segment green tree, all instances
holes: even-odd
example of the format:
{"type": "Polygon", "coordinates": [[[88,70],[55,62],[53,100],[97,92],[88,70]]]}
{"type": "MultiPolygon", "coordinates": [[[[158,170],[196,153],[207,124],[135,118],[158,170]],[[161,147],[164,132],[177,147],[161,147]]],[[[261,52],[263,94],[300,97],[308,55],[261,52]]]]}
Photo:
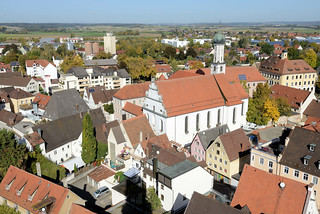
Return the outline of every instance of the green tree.
{"type": "Polygon", "coordinates": [[[288,99],[287,99],[283,97],[280,97],[276,99],[277,106],[281,117],[283,115],[287,116],[290,116],[291,114],[291,109],[288,99]]]}
{"type": "Polygon", "coordinates": [[[97,148],[97,159],[104,159],[106,156],[108,152],[108,145],[107,143],[99,142],[98,141],[97,148]]]}
{"type": "Polygon", "coordinates": [[[246,47],[249,43],[249,41],[247,37],[242,37],[244,38],[240,38],[240,40],[238,42],[239,47],[242,48],[246,48],[246,47]]]}
{"type": "Polygon", "coordinates": [[[96,56],[97,59],[108,59],[112,58],[112,54],[110,52],[106,53],[105,51],[101,50],[100,49],[96,56]]]}
{"type": "Polygon", "coordinates": [[[15,210],[15,208],[12,208],[7,205],[3,204],[1,205],[0,206],[0,213],[13,214],[21,214],[20,212],[15,210]]]}
{"type": "Polygon", "coordinates": [[[284,47],[289,47],[290,45],[290,44],[289,40],[285,40],[284,43],[284,47]]]}
{"type": "Polygon", "coordinates": [[[304,51],[301,57],[303,58],[303,60],[307,62],[311,67],[316,68],[317,62],[317,55],[313,49],[309,49],[305,51],[304,51]]]}
{"type": "Polygon", "coordinates": [[[161,202],[158,196],[155,191],[154,187],[151,187],[147,188],[147,193],[146,198],[147,196],[147,201],[150,203],[152,211],[153,210],[154,210],[160,207],[161,207],[161,202]]]}
{"type": "Polygon", "coordinates": [[[204,68],[204,67],[203,63],[199,61],[196,61],[192,63],[189,67],[191,69],[197,69],[204,68]]]}
{"type": "Polygon", "coordinates": [[[23,145],[18,144],[15,138],[15,134],[11,131],[9,131],[5,129],[1,129],[0,132],[0,180],[2,180],[7,171],[10,166],[11,165],[15,166],[19,168],[24,168],[26,164],[26,162],[28,158],[27,148],[23,145]]]}
{"type": "Polygon", "coordinates": [[[88,164],[96,160],[97,154],[97,143],[96,139],[94,135],[94,130],[90,114],[88,113],[86,113],[82,122],[83,131],[82,132],[82,151],[81,156],[83,161],[87,164],[88,164]]]}
{"type": "Polygon", "coordinates": [[[130,75],[133,79],[148,78],[151,76],[154,76],[156,72],[156,70],[152,63],[152,58],[144,59],[140,57],[134,58],[136,57],[128,57],[125,62],[127,66],[128,71],[130,75]]]}
{"type": "Polygon", "coordinates": [[[264,42],[261,44],[259,43],[260,48],[261,46],[260,53],[265,53],[269,55],[270,55],[272,54],[274,50],[274,46],[273,46],[268,43],[264,42]]]}
{"type": "Polygon", "coordinates": [[[5,64],[9,64],[13,61],[18,61],[18,59],[19,55],[12,50],[10,52],[4,56],[4,62],[5,64]]]}
{"type": "Polygon", "coordinates": [[[300,59],[299,50],[294,48],[294,47],[292,48],[288,48],[288,58],[289,60],[293,60],[300,59]]]}
{"type": "Polygon", "coordinates": [[[104,106],[104,110],[110,114],[113,114],[114,112],[113,103],[109,104],[105,104],[104,106]]]}
{"type": "Polygon", "coordinates": [[[63,62],[60,66],[61,70],[65,72],[65,73],[71,68],[75,66],[79,66],[84,67],[84,62],[82,58],[78,55],[74,56],[66,56],[63,61],[63,62]]]}
{"type": "Polygon", "coordinates": [[[187,58],[189,56],[191,56],[192,58],[196,58],[197,57],[197,53],[194,48],[188,48],[187,52],[186,53],[187,58]]]}
{"type": "Polygon", "coordinates": [[[175,58],[176,56],[176,48],[175,48],[171,46],[167,46],[166,48],[165,46],[164,52],[164,56],[167,58],[175,58]]]}
{"type": "Polygon", "coordinates": [[[178,63],[174,58],[171,63],[171,67],[173,72],[174,72],[178,71],[178,63]]]}

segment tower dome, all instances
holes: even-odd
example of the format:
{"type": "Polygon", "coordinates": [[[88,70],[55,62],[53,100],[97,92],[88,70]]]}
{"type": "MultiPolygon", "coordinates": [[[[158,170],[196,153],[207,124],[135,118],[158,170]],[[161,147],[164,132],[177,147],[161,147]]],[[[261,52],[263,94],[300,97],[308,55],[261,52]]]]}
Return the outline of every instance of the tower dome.
{"type": "Polygon", "coordinates": [[[225,44],[225,37],[220,31],[214,36],[213,41],[213,43],[216,44],[225,44]]]}

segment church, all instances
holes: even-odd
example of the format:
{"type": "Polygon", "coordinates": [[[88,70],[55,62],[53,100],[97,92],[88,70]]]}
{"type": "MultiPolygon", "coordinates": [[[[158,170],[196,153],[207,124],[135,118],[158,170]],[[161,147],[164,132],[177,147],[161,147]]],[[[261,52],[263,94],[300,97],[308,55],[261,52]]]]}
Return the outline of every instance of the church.
{"type": "Polygon", "coordinates": [[[205,130],[214,127],[226,124],[231,131],[239,128],[246,123],[246,114],[248,107],[248,95],[239,82],[232,82],[228,81],[225,75],[225,71],[226,65],[224,59],[224,51],[225,37],[219,32],[214,37],[214,41],[215,54],[211,68],[211,75],[204,75],[158,81],[152,81],[146,93],[145,100],[143,107],[143,113],[147,116],[148,120],[156,135],[158,135],[166,133],[169,139],[174,141],[184,146],[190,144],[197,132],[205,130]]]}

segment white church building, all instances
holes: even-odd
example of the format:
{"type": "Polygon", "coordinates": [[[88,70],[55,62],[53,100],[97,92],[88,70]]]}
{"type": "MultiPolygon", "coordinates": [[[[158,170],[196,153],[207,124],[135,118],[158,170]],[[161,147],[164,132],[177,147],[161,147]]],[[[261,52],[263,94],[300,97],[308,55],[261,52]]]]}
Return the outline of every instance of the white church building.
{"type": "Polygon", "coordinates": [[[211,70],[211,75],[205,75],[176,79],[172,79],[160,81],[154,81],[149,85],[149,89],[146,93],[145,101],[143,107],[143,113],[147,116],[148,120],[156,135],[158,135],[166,133],[169,139],[177,142],[184,146],[192,141],[197,132],[221,125],[227,124],[231,132],[232,131],[239,128],[246,123],[246,114],[248,107],[248,95],[243,88],[240,83],[228,82],[225,76],[224,47],[225,39],[220,32],[214,38],[215,55],[211,70]]]}

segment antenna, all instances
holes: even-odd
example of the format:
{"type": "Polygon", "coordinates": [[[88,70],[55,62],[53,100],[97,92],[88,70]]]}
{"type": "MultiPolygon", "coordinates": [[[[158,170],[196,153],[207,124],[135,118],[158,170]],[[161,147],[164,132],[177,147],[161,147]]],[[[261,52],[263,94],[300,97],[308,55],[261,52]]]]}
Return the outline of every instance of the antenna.
{"type": "Polygon", "coordinates": [[[221,18],[219,21],[219,27],[220,29],[222,25],[221,22],[221,18]]]}

